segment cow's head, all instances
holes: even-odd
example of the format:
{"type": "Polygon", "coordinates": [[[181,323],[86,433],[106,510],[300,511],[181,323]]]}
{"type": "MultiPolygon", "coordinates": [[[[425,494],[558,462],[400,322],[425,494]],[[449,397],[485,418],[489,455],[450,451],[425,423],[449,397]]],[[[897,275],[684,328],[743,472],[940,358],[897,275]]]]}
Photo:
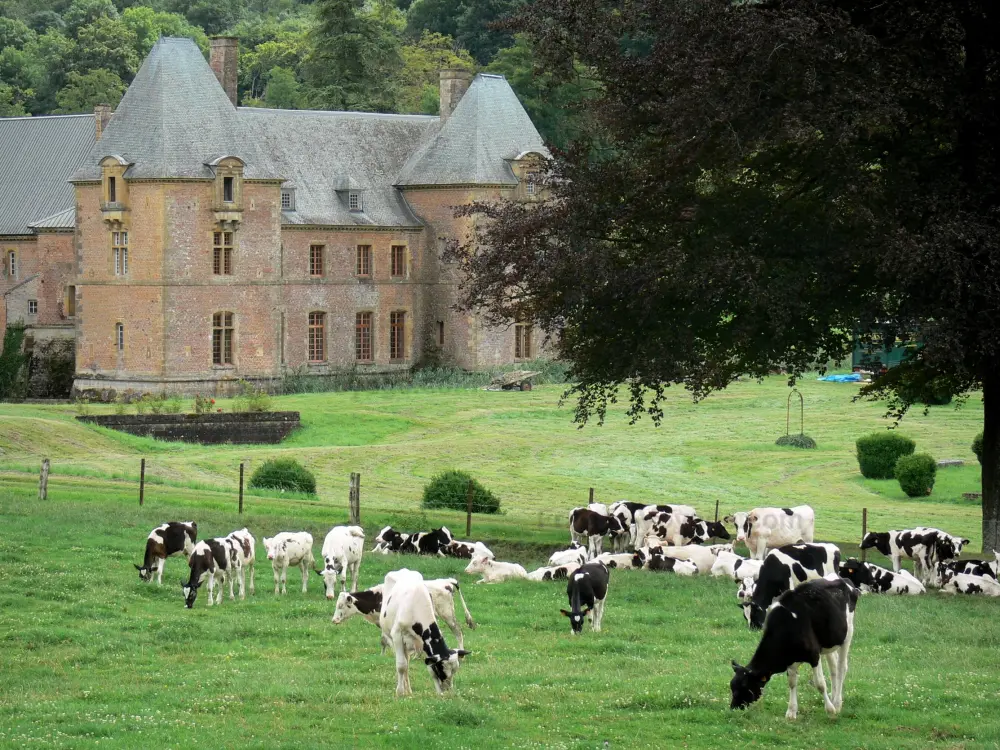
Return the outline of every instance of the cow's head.
{"type": "Polygon", "coordinates": [[[841,564],[839,571],[840,576],[849,580],[856,586],[866,585],[871,586],[873,581],[870,569],[855,558],[850,558],[841,564]]]}
{"type": "Polygon", "coordinates": [[[737,534],[736,541],[746,542],[749,532],[749,514],[745,512],[737,512],[726,518],[731,518],[735,526],[737,534]]]}
{"type": "Polygon", "coordinates": [[[936,581],[939,586],[943,587],[947,585],[956,574],[955,570],[945,562],[938,562],[936,570],[936,581]]]}
{"type": "Polygon", "coordinates": [[[437,654],[425,658],[425,662],[434,680],[436,690],[440,694],[452,689],[453,679],[459,668],[461,660],[472,652],[461,649],[449,650],[447,657],[437,654]]]}
{"type": "Polygon", "coordinates": [[[767,615],[767,610],[762,606],[751,599],[749,602],[749,626],[751,630],[758,630],[762,629],[767,615]]]}
{"type": "Polygon", "coordinates": [[[274,538],[265,538],[261,540],[265,548],[268,561],[269,560],[274,560],[277,549],[277,545],[274,538]]]}
{"type": "Polygon", "coordinates": [[[710,538],[727,539],[732,537],[722,522],[714,521],[710,522],[706,521],[707,536],[710,538]]]}
{"type": "Polygon", "coordinates": [[[317,570],[316,573],[323,578],[325,585],[326,599],[333,600],[336,589],[336,581],[339,576],[345,586],[346,584],[346,571],[343,566],[341,560],[332,556],[327,556],[323,559],[325,564],[323,570],[317,570]]]}
{"type": "Polygon", "coordinates": [[[375,544],[384,543],[388,541],[390,534],[395,533],[391,526],[385,526],[379,533],[374,540],[375,544]]]}
{"type": "Polygon", "coordinates": [[[351,594],[346,591],[342,591],[337,600],[334,613],[332,619],[332,624],[340,624],[346,619],[355,614],[359,613],[356,604],[356,600],[351,594]]]}
{"type": "Polygon", "coordinates": [[[860,547],[862,550],[874,548],[886,556],[891,556],[889,532],[875,533],[877,532],[868,532],[862,540],[860,547]]]}
{"type": "Polygon", "coordinates": [[[197,596],[201,583],[200,581],[188,582],[181,580],[180,582],[185,602],[185,608],[192,608],[197,596]]]}
{"type": "Polygon", "coordinates": [[[464,571],[467,574],[471,574],[484,573],[489,565],[490,558],[482,555],[475,555],[470,561],[470,562],[464,571]]]}
{"type": "Polygon", "coordinates": [[[153,571],[152,567],[139,566],[134,564],[134,566],[137,570],[141,581],[148,582],[152,579],[153,571]]]}
{"type": "Polygon", "coordinates": [[[570,622],[573,635],[580,635],[582,632],[584,620],[587,615],[591,612],[591,608],[587,606],[586,610],[573,612],[563,609],[560,610],[561,614],[570,619],[570,622]]]}
{"type": "Polygon", "coordinates": [[[732,695],[731,704],[731,709],[743,709],[760,698],[769,678],[765,675],[757,674],[750,669],[740,665],[733,659],[732,664],[734,672],[730,685],[732,695]]]}
{"type": "Polygon", "coordinates": [[[748,604],[752,597],[756,587],[756,581],[751,577],[745,577],[739,585],[737,593],[737,597],[742,604],[748,604]]]}

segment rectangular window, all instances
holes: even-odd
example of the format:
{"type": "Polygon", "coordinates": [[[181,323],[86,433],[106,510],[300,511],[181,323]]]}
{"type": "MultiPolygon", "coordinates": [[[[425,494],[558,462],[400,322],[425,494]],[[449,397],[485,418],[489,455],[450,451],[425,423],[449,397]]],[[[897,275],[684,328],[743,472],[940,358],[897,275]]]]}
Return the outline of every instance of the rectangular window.
{"type": "Polygon", "coordinates": [[[294,210],[294,199],[293,190],[289,189],[283,189],[281,192],[281,206],[282,210],[294,210]]]}
{"type": "Polygon", "coordinates": [[[437,321],[437,340],[438,346],[444,346],[444,321],[437,321]]]}
{"type": "Polygon", "coordinates": [[[117,351],[120,353],[124,351],[124,327],[122,323],[116,323],[116,341],[117,351]]]}
{"type": "Polygon", "coordinates": [[[361,211],[363,207],[361,193],[354,191],[350,191],[348,196],[349,202],[349,211],[361,211]]]}
{"type": "Polygon", "coordinates": [[[536,181],[537,175],[534,173],[528,173],[526,176],[526,180],[525,189],[527,195],[534,195],[536,192],[536,181]]]}
{"type": "Polygon", "coordinates": [[[65,308],[65,313],[66,317],[75,317],[75,299],[76,293],[75,286],[67,286],[66,291],[65,308]]]}
{"type": "Polygon", "coordinates": [[[6,269],[9,279],[16,279],[17,275],[17,258],[16,251],[10,250],[7,255],[6,269]]]}
{"type": "Polygon", "coordinates": [[[406,313],[402,311],[390,312],[390,360],[401,360],[405,359],[405,323],[406,313]]]}
{"type": "Polygon", "coordinates": [[[234,203],[234,177],[223,177],[223,201],[226,203],[234,203]]]}
{"type": "Polygon", "coordinates": [[[108,179],[108,199],[109,203],[113,203],[117,202],[116,193],[116,177],[110,176],[108,179]]]}
{"type": "Polygon", "coordinates": [[[321,312],[310,312],[308,318],[308,354],[310,362],[321,362],[325,361],[325,313],[321,312]]]}
{"type": "Polygon", "coordinates": [[[233,314],[229,312],[220,312],[213,315],[213,340],[212,352],[214,365],[233,365],[233,341],[234,337],[233,314]]]}
{"type": "Polygon", "coordinates": [[[322,277],[324,274],[324,254],[325,246],[321,245],[311,245],[309,259],[309,275],[315,277],[322,277]]]}
{"type": "Polygon", "coordinates": [[[28,300],[28,314],[37,314],[38,308],[37,300],[28,300]]]}
{"type": "Polygon", "coordinates": [[[364,362],[372,361],[373,357],[372,340],[372,312],[359,312],[356,316],[356,360],[364,362]]]}
{"type": "Polygon", "coordinates": [[[233,232],[213,232],[213,273],[216,275],[232,275],[233,239],[233,232]]]}
{"type": "Polygon", "coordinates": [[[357,248],[357,254],[356,275],[361,276],[371,276],[372,272],[371,255],[371,245],[359,245],[357,248]]]}
{"type": "Polygon", "coordinates": [[[532,332],[530,324],[515,324],[515,359],[531,359],[531,336],[532,332]]]}
{"type": "Polygon", "coordinates": [[[128,275],[128,231],[120,231],[118,232],[112,232],[112,243],[114,267],[114,272],[116,276],[124,276],[128,275]]]}
{"type": "Polygon", "coordinates": [[[395,245],[391,247],[391,275],[394,277],[402,277],[406,276],[406,246],[395,245]]]}

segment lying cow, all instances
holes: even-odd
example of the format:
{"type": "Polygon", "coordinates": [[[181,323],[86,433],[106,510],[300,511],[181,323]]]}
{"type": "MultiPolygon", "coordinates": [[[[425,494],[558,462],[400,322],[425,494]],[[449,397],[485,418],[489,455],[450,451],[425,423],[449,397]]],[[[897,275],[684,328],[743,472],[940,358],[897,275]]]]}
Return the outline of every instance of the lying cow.
{"type": "Polygon", "coordinates": [[[288,568],[297,566],[301,568],[302,582],[302,594],[307,593],[308,573],[314,563],[314,559],[312,551],[313,541],[312,535],[307,532],[281,532],[270,538],[262,538],[268,558],[272,563],[275,585],[274,594],[287,594],[286,580],[288,568]]]}
{"type": "MultiPolygon", "coordinates": [[[[424,580],[431,598],[436,616],[448,626],[456,637],[459,649],[464,648],[464,636],[457,619],[455,608],[455,594],[459,596],[465,615],[465,621],[469,629],[475,629],[476,625],[467,606],[457,580],[453,578],[424,580]]],[[[367,590],[358,592],[341,591],[336,603],[332,622],[338,625],[357,614],[378,627],[383,598],[383,583],[367,590]]],[[[383,650],[389,644],[383,643],[383,650]]]]}
{"type": "Polygon", "coordinates": [[[634,547],[644,546],[648,537],[653,536],[653,526],[657,524],[665,524],[668,519],[673,516],[684,517],[697,517],[697,512],[693,507],[684,505],[662,505],[646,505],[640,510],[635,512],[634,516],[635,522],[634,547]]]}
{"type": "Polygon", "coordinates": [[[142,566],[136,565],[140,579],[145,582],[150,582],[156,573],[157,585],[161,585],[166,558],[178,554],[184,554],[186,559],[190,557],[197,540],[197,524],[193,522],[183,522],[171,521],[154,528],[148,536],[142,566]]]}
{"type": "Polygon", "coordinates": [[[654,544],[644,548],[648,550],[659,550],[659,554],[677,559],[690,561],[695,565],[699,574],[708,575],[717,558],[708,548],[698,545],[673,546],[658,544],[654,544]]]}
{"type": "Polygon", "coordinates": [[[1000,584],[997,580],[991,577],[949,572],[943,581],[941,588],[944,593],[958,593],[974,595],[982,595],[994,597],[1000,596],[1000,584]]]}
{"type": "Polygon", "coordinates": [[[443,526],[437,529],[425,532],[403,533],[394,530],[390,525],[381,530],[375,539],[376,544],[372,551],[387,554],[391,552],[445,556],[445,549],[454,541],[450,530],[443,526]]]}
{"type": "Polygon", "coordinates": [[[875,593],[902,594],[916,595],[926,593],[925,586],[911,574],[904,570],[894,572],[867,562],[862,562],[854,558],[850,558],[840,565],[839,575],[847,579],[864,592],[875,593]]]}
{"type": "Polygon", "coordinates": [[[221,604],[225,582],[229,581],[230,599],[234,599],[233,586],[237,568],[240,564],[241,554],[238,542],[230,537],[203,540],[195,546],[188,560],[190,570],[189,581],[180,580],[186,608],[192,608],[201,585],[207,580],[208,586],[208,605],[221,604]],[[218,586],[218,600],[213,601],[216,586],[218,586]]]}
{"type": "Polygon", "coordinates": [[[589,553],[592,558],[602,552],[603,539],[606,535],[613,541],[615,537],[626,534],[626,530],[616,517],[605,515],[587,508],[574,508],[569,515],[569,522],[571,542],[577,542],[585,536],[588,541],[589,553]]]}
{"type": "Polygon", "coordinates": [[[516,563],[502,562],[482,556],[473,558],[465,569],[465,574],[482,574],[482,578],[475,583],[497,583],[513,578],[528,578],[527,572],[524,567],[516,563]]]}
{"type": "Polygon", "coordinates": [[[615,553],[607,552],[597,556],[594,560],[603,564],[610,569],[620,568],[623,569],[634,569],[635,553],[615,553]]]}
{"type": "Polygon", "coordinates": [[[555,566],[543,566],[527,574],[527,579],[535,581],[548,581],[565,579],[580,567],[580,563],[574,562],[555,566]]]}
{"type": "Polygon", "coordinates": [[[582,565],[590,560],[589,550],[578,542],[573,541],[568,549],[558,551],[553,553],[548,560],[548,565],[555,566],[571,563],[582,565]]]}
{"type": "Polygon", "coordinates": [[[835,545],[826,543],[787,545],[771,551],[765,557],[749,607],[749,622],[751,629],[758,629],[763,626],[767,608],[784,592],[795,588],[806,581],[831,575],[839,576],[840,558],[840,550],[835,545]]]}
{"type": "Polygon", "coordinates": [[[453,540],[442,549],[444,556],[453,557],[461,559],[470,559],[475,556],[485,556],[495,560],[495,555],[486,545],[481,542],[470,542],[453,540]]]}
{"type": "Polygon", "coordinates": [[[365,535],[361,526],[337,526],[332,528],[325,538],[321,553],[324,563],[323,571],[315,571],[324,579],[326,598],[332,601],[336,596],[337,581],[339,577],[342,589],[346,590],[348,574],[352,578],[350,591],[356,591],[360,565],[362,560],[365,535]]]}
{"type": "Polygon", "coordinates": [[[694,562],[666,555],[662,551],[668,548],[650,547],[644,547],[636,551],[632,556],[631,567],[635,569],[643,569],[658,572],[672,572],[684,576],[692,576],[698,573],[698,567],[694,562]]]}
{"type": "Polygon", "coordinates": [[[609,570],[600,562],[593,562],[582,566],[570,576],[567,587],[570,610],[563,609],[559,611],[570,620],[571,632],[575,635],[581,634],[585,617],[590,616],[593,631],[600,632],[609,581],[609,570]]]}
{"type": "Polygon", "coordinates": [[[806,662],[813,667],[813,683],[822,694],[827,715],[834,716],[841,711],[843,700],[843,686],[848,669],[848,658],[854,631],[854,615],[860,593],[851,583],[841,578],[813,580],[784,593],[768,613],[760,643],[746,667],[732,661],[734,676],[731,681],[731,709],[743,709],[760,698],[765,687],[774,674],[787,672],[790,692],[786,718],[793,721],[797,716],[797,686],[799,665],[806,662]],[[828,694],[820,659],[825,655],[831,678],[832,695],[828,694]]]}
{"type": "Polygon", "coordinates": [[[723,550],[717,556],[710,573],[715,577],[724,576],[731,578],[735,581],[740,581],[748,577],[754,580],[758,578],[763,561],[744,558],[732,552],[723,550]]]}
{"type": "Polygon", "coordinates": [[[914,574],[924,585],[936,585],[937,564],[955,559],[960,555],[963,547],[969,540],[950,535],[939,529],[928,527],[919,527],[908,530],[891,530],[887,532],[870,532],[862,539],[861,550],[874,548],[892,560],[893,572],[899,572],[901,557],[905,555],[913,560],[914,574]]]}
{"type": "Polygon", "coordinates": [[[393,552],[401,552],[403,547],[408,543],[410,535],[396,531],[390,526],[385,526],[374,539],[375,545],[371,551],[386,554],[393,552]]]}
{"type": "Polygon", "coordinates": [[[996,559],[992,561],[976,560],[960,560],[937,563],[937,579],[942,583],[953,574],[964,574],[988,577],[998,580],[998,567],[1000,567],[1000,553],[994,552],[996,559]]]}
{"type": "Polygon", "coordinates": [[[799,543],[812,543],[814,539],[815,513],[808,504],[789,508],[756,508],[748,512],[739,512],[725,518],[726,522],[732,523],[736,526],[737,534],[736,541],[745,543],[752,559],[764,559],[768,549],[799,543]]]}
{"type": "Polygon", "coordinates": [[[380,614],[380,626],[383,636],[393,647],[396,658],[397,682],[396,696],[412,695],[408,669],[411,656],[424,651],[425,662],[432,677],[436,691],[440,694],[451,689],[461,661],[469,652],[449,649],[437,624],[431,596],[422,576],[419,572],[404,569],[387,574],[383,590],[383,602],[380,614]]]}

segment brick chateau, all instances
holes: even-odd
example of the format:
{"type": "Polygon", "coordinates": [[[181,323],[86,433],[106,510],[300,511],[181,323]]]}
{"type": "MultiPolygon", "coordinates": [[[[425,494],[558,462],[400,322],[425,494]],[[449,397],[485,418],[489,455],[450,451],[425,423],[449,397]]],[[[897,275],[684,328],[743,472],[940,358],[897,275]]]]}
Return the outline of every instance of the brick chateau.
{"type": "Polygon", "coordinates": [[[26,324],[29,343],[61,338],[75,341],[75,388],[218,393],[238,379],[269,381],[293,370],[321,374],[353,367],[374,372],[409,367],[428,354],[467,369],[480,369],[537,356],[529,327],[492,329],[453,309],[459,280],[453,267],[439,261],[444,242],[467,237],[471,220],[454,218],[453,207],[479,199],[535,199],[532,175],[545,151],[541,138],[504,77],[442,71],[440,117],[235,107],[238,48],[234,38],[213,38],[210,64],[190,39],[161,38],[148,56],[115,112],[104,106],[87,115],[0,119],[0,250],[2,254],[0,329],[17,320],[26,324]]]}

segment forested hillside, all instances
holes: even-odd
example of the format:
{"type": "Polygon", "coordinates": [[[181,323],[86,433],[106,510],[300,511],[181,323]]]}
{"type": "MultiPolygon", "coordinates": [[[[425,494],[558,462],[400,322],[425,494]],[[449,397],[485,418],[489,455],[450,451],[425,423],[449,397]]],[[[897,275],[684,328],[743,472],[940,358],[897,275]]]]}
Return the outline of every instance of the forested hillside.
{"type": "Polygon", "coordinates": [[[209,35],[233,35],[240,39],[239,98],[242,106],[355,110],[435,114],[438,106],[438,71],[446,66],[506,74],[546,140],[560,146],[566,145],[579,125],[571,104],[595,89],[582,73],[557,85],[535,68],[530,41],[493,25],[516,11],[525,0],[183,0],[0,0],[0,116],[87,112],[100,102],[117,104],[156,39],[162,35],[192,37],[207,53],[209,35]]]}

